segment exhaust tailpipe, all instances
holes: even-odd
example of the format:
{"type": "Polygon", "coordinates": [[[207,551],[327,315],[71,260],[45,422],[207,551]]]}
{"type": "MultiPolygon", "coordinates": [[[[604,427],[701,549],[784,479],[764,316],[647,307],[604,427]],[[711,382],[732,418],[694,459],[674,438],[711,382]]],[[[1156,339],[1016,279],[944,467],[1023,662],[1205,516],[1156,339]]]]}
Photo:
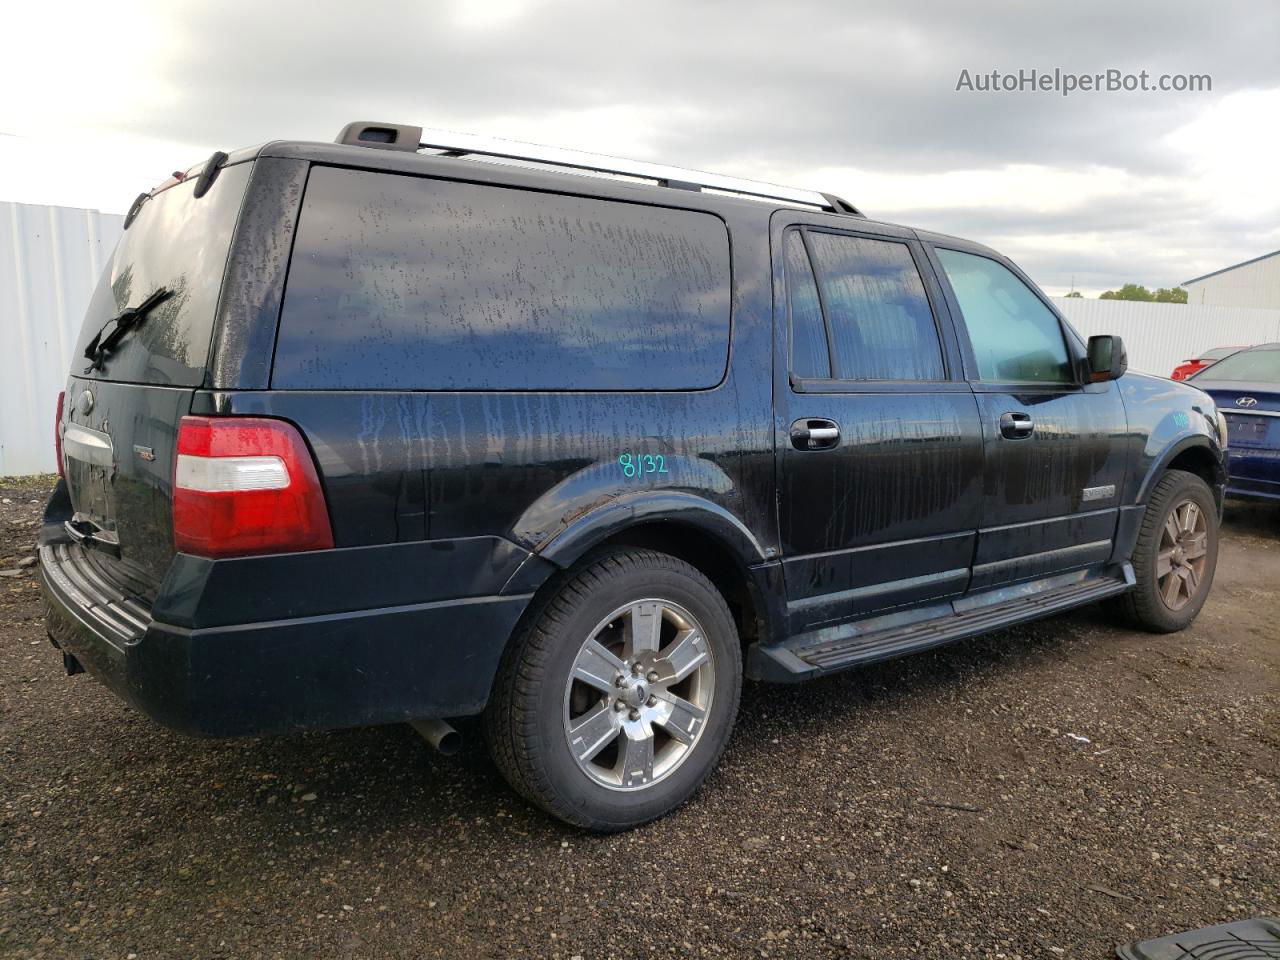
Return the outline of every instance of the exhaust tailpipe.
{"type": "Polygon", "coordinates": [[[452,756],[458,753],[462,745],[462,736],[454,727],[445,720],[438,719],[409,721],[412,728],[443,756],[452,756]]]}

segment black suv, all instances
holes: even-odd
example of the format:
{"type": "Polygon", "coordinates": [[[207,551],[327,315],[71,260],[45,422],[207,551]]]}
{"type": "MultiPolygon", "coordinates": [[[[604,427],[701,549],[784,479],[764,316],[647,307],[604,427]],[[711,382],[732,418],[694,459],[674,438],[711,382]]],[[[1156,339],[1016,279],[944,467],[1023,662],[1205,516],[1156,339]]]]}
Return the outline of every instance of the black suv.
{"type": "Polygon", "coordinates": [[[90,306],[57,422],[61,479],[44,515],[40,554],[49,631],[72,673],[85,667],[137,708],[179,731],[217,736],[411,721],[436,735],[450,728],[430,721],[482,714],[495,761],[518,791],[564,821],[598,830],[623,829],[671,811],[707,777],[730,738],[743,677],[788,683],[907,653],[1106,598],[1128,622],[1160,632],[1185,628],[1204,603],[1215,568],[1227,432],[1210,396],[1194,387],[1129,373],[1119,338],[1081,339],[1016,265],[970,241],[870,220],[838,197],[565,152],[529,153],[510,143],[424,138],[420,127],[356,123],[335,144],[280,142],[213,158],[138,198],[90,306]]]}

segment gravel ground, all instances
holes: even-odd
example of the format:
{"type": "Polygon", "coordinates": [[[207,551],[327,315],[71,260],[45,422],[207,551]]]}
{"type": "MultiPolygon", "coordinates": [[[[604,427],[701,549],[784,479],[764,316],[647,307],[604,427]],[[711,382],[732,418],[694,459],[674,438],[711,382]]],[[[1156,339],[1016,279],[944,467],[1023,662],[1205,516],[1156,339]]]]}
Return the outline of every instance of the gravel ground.
{"type": "Polygon", "coordinates": [[[1092,609],[798,688],[748,686],[736,734],[720,769],[693,802],[657,824],[621,836],[593,837],[564,828],[526,807],[501,783],[469,723],[461,756],[439,758],[403,726],[241,741],[193,741],[168,732],[129,710],[87,676],[67,678],[44,636],[33,569],[24,567],[46,485],[0,483],[0,573],[0,626],[0,956],[65,958],[252,957],[581,957],[1108,957],[1116,943],[1280,910],[1280,510],[1231,505],[1214,594],[1195,626],[1178,636],[1158,637],[1113,629],[1092,609]]]}

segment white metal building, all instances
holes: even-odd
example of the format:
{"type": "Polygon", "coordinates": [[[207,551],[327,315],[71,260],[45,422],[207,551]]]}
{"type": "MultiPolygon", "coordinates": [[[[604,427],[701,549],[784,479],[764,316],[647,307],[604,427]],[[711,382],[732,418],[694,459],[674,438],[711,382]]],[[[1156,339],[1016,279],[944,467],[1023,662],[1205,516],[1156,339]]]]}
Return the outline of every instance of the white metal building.
{"type": "Polygon", "coordinates": [[[1168,378],[1177,365],[1217,346],[1245,346],[1280,341],[1280,308],[1267,310],[1238,307],[1171,304],[1133,301],[1053,297],[1053,301],[1076,330],[1084,337],[1105,334],[1120,335],[1124,340],[1131,369],[1168,378]]]}
{"type": "Polygon", "coordinates": [[[1188,304],[1222,307],[1245,307],[1259,309],[1280,309],[1280,250],[1183,282],[1182,286],[1188,291],[1188,304]]]}
{"type": "Polygon", "coordinates": [[[93,210],[0,202],[0,476],[53,472],[56,468],[53,437],[56,398],[71,366],[71,355],[91,293],[122,231],[123,216],[93,210]]]}

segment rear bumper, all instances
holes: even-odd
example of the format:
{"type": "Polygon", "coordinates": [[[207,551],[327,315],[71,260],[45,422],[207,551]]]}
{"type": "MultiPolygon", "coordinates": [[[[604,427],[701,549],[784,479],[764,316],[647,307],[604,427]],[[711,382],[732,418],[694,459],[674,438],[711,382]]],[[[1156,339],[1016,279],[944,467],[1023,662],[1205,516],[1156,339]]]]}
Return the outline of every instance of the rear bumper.
{"type": "Polygon", "coordinates": [[[1228,474],[1226,493],[1228,497],[1274,501],[1280,499],[1280,451],[1262,448],[1233,448],[1229,451],[1228,474]]]}
{"type": "MultiPolygon", "coordinates": [[[[366,569],[349,571],[346,591],[326,591],[326,573],[363,560],[377,566],[420,556],[407,544],[231,561],[206,561],[179,555],[153,608],[123,604],[78,556],[79,547],[48,541],[40,546],[41,579],[50,639],[124,700],[166,726],[191,735],[228,736],[369,725],[474,714],[483,710],[505,644],[530,596],[482,594],[341,610],[323,608],[369,596],[369,584],[382,579],[381,598],[394,599],[405,571],[387,569],[381,578],[366,569]],[[230,615],[237,610],[255,615],[252,621],[230,615]],[[368,550],[391,553],[375,560],[368,550]]],[[[489,544],[472,553],[489,553],[489,573],[502,576],[508,562],[496,562],[489,544]]],[[[466,552],[435,547],[458,567],[466,552]]],[[[430,593],[418,579],[418,595],[430,593]]]]}

